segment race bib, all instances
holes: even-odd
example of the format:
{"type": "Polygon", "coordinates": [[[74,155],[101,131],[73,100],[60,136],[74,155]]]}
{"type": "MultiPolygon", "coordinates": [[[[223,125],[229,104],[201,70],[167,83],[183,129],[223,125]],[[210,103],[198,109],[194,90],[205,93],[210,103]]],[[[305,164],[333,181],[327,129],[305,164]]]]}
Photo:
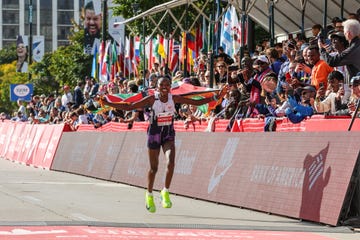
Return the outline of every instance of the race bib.
{"type": "Polygon", "coordinates": [[[167,126],[172,124],[173,114],[174,113],[168,112],[163,112],[165,113],[161,113],[157,114],[157,125],[160,126],[167,126]]]}

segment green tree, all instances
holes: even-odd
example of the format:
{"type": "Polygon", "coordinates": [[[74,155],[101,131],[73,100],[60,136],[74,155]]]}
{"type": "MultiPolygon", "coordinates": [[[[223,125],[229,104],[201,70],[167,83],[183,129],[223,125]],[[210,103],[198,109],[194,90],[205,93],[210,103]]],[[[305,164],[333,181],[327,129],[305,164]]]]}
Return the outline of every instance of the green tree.
{"type": "Polygon", "coordinates": [[[17,59],[16,49],[16,45],[14,44],[9,47],[8,47],[1,49],[0,50],[0,65],[10,63],[17,59]]]}
{"type": "Polygon", "coordinates": [[[33,81],[38,92],[45,93],[58,93],[63,85],[75,86],[77,81],[84,78],[85,76],[90,74],[91,70],[92,56],[84,54],[83,42],[84,40],[84,30],[77,25],[74,25],[74,29],[72,30],[72,34],[69,38],[71,43],[67,46],[60,46],[55,52],[46,54],[41,62],[33,64],[32,69],[33,77],[33,81]]]}
{"type": "MultiPolygon", "coordinates": [[[[54,52],[45,54],[41,62],[33,62],[29,67],[29,71],[31,78],[30,83],[34,83],[34,94],[41,94],[58,93],[64,84],[74,87],[78,79],[84,79],[85,76],[90,74],[91,70],[92,56],[84,54],[83,44],[84,40],[84,31],[81,26],[74,24],[74,26],[69,37],[70,45],[60,47],[54,52]]],[[[15,45],[8,47],[0,50],[0,110],[10,113],[17,109],[16,103],[10,101],[10,84],[25,83],[29,83],[29,73],[16,73],[16,60],[17,58],[15,45]]]]}
{"type": "Polygon", "coordinates": [[[12,61],[14,62],[4,64],[0,64],[0,110],[1,112],[5,112],[10,114],[17,109],[17,107],[16,102],[11,102],[10,99],[10,84],[14,84],[27,83],[28,81],[28,74],[24,73],[20,73],[16,72],[16,61],[12,61]]]}

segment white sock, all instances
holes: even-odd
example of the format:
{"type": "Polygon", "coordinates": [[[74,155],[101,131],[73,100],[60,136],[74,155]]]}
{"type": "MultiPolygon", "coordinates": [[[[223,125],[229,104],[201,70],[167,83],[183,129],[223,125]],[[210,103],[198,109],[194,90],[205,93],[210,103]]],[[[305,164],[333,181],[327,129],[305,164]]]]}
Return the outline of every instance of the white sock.
{"type": "Polygon", "coordinates": [[[147,190],[147,195],[149,196],[153,196],[153,193],[152,192],[148,192],[147,190]]]}
{"type": "Polygon", "coordinates": [[[163,191],[168,192],[169,192],[169,188],[168,190],[165,186],[163,189],[163,191]]]}

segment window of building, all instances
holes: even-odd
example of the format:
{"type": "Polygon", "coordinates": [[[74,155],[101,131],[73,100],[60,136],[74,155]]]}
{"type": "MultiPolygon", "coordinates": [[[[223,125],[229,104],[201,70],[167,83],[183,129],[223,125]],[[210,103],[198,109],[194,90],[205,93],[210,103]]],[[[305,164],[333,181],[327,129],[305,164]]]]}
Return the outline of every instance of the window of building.
{"type": "Polygon", "coordinates": [[[19,11],[17,10],[5,10],[7,11],[3,11],[3,24],[19,24],[19,11]]]}
{"type": "Polygon", "coordinates": [[[70,28],[72,27],[64,26],[58,26],[58,40],[68,40],[68,36],[70,35],[70,28]]]}
{"type": "Polygon", "coordinates": [[[58,11],[58,24],[61,25],[70,25],[72,24],[71,21],[74,17],[74,12],[72,11],[58,11]]]}
{"type": "Polygon", "coordinates": [[[64,40],[60,41],[59,39],[58,43],[58,47],[63,46],[69,46],[70,45],[70,41],[66,41],[64,40]]]}
{"type": "Polygon", "coordinates": [[[19,33],[19,26],[17,25],[3,25],[3,37],[4,41],[6,39],[10,40],[8,39],[13,39],[15,44],[16,40],[16,37],[19,33]]]}
{"type": "Polygon", "coordinates": [[[74,1],[72,0],[61,0],[63,1],[58,1],[58,9],[69,9],[73,10],[74,8],[74,1]]]}
{"type": "Polygon", "coordinates": [[[17,9],[19,8],[19,0],[2,0],[3,6],[3,8],[7,8],[12,9],[10,8],[17,9]]]}
{"type": "Polygon", "coordinates": [[[52,40],[46,40],[46,36],[45,39],[45,43],[44,48],[45,46],[45,52],[52,52],[52,40]]]}
{"type": "Polygon", "coordinates": [[[40,9],[42,10],[46,10],[51,12],[52,8],[52,1],[46,0],[40,0],[40,9]]]}

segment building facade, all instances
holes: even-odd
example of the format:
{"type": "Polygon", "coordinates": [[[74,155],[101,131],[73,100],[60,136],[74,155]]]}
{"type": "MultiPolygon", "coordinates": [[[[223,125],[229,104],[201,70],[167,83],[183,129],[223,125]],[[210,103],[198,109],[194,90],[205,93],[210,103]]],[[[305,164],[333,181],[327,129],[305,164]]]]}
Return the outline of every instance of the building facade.
{"type": "Polygon", "coordinates": [[[72,27],[72,21],[75,21],[78,25],[80,22],[81,10],[84,4],[84,0],[0,0],[0,50],[4,47],[16,43],[17,35],[29,35],[30,31],[29,13],[31,12],[29,6],[32,1],[32,35],[43,35],[45,39],[45,52],[50,52],[55,50],[60,46],[69,44],[68,36],[72,27]]]}

